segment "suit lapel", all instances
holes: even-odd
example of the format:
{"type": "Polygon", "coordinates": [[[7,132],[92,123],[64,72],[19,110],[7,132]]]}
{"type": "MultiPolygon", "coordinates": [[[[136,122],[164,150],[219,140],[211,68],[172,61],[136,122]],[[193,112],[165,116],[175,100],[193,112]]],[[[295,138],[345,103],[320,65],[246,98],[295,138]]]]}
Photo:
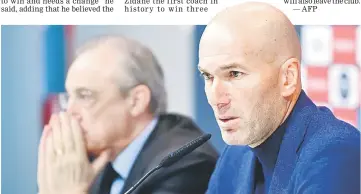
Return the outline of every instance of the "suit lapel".
{"type": "Polygon", "coordinates": [[[131,187],[146,173],[147,173],[148,167],[151,165],[144,165],[144,163],[146,163],[152,159],[157,153],[159,151],[158,147],[156,147],[152,146],[152,142],[158,137],[162,134],[164,135],[163,129],[165,129],[169,128],[167,120],[165,115],[160,115],[157,123],[153,131],[144,145],[137,158],[131,170],[127,179],[126,179],[121,193],[123,193],[127,191],[131,187]]]}
{"type": "Polygon", "coordinates": [[[245,163],[243,167],[239,170],[239,172],[241,175],[242,176],[241,181],[238,181],[237,185],[238,183],[236,194],[253,194],[254,190],[255,180],[256,158],[253,152],[252,151],[248,151],[247,155],[246,155],[248,163],[245,163]]]}
{"type": "MultiPolygon", "coordinates": [[[[145,161],[149,161],[147,159],[143,159],[143,158],[147,158],[144,151],[142,151],[141,151],[138,156],[128,176],[125,180],[123,188],[121,193],[123,193],[127,191],[129,189],[145,174],[146,168],[144,164],[145,161]]],[[[150,142],[147,142],[144,147],[147,147],[147,144],[150,142]]],[[[143,150],[145,148],[141,149],[143,150]]],[[[150,138],[151,140],[151,137],[150,138]]]]}
{"type": "Polygon", "coordinates": [[[101,185],[104,179],[107,169],[108,168],[109,168],[110,163],[108,163],[104,169],[97,177],[91,187],[90,190],[89,194],[102,194],[101,192],[102,190],[101,185]]]}
{"type": "Polygon", "coordinates": [[[269,194],[278,194],[289,193],[287,190],[291,176],[298,158],[297,152],[304,138],[307,129],[309,118],[307,118],[310,114],[311,109],[315,107],[308,97],[307,97],[303,91],[302,92],[296,105],[290,116],[287,124],[286,129],[282,142],[275,167],[269,190],[269,194]]]}
{"type": "MultiPolygon", "coordinates": [[[[159,152],[164,149],[163,144],[159,143],[159,141],[168,137],[170,129],[174,128],[177,125],[185,125],[189,126],[188,121],[183,119],[184,118],[175,115],[163,114],[165,115],[160,115],[157,123],[153,131],[148,138],[136,159],[128,176],[124,181],[124,185],[121,193],[123,193],[136,183],[140,178],[152,168],[159,164],[148,163],[156,157],[160,157],[159,152]]],[[[98,194],[100,190],[100,182],[104,179],[104,175],[101,175],[98,181],[93,185],[91,194],[98,194]]],[[[150,179],[149,178],[143,182],[143,183],[140,187],[150,179]]],[[[136,189],[133,193],[137,193],[136,189]]],[[[152,176],[156,174],[156,171],[152,176]]]]}

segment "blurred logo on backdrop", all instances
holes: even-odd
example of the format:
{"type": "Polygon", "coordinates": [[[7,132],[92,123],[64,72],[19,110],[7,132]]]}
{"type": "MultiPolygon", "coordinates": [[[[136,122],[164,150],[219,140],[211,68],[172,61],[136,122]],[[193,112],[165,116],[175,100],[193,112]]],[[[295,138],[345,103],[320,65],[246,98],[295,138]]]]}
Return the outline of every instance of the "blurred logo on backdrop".
{"type": "Polygon", "coordinates": [[[301,38],[302,54],[302,58],[305,65],[322,66],[329,66],[333,59],[332,54],[332,27],[328,26],[303,26],[301,30],[301,38]]]}
{"type": "Polygon", "coordinates": [[[359,98],[359,71],[357,65],[352,65],[336,64],[329,67],[329,88],[328,88],[330,99],[330,103],[333,107],[337,108],[356,109],[360,107],[359,98]]]}
{"type": "Polygon", "coordinates": [[[361,79],[360,65],[361,59],[361,26],[302,26],[300,36],[302,47],[302,80],[303,88],[313,101],[319,105],[328,107],[340,119],[350,123],[360,129],[361,127],[361,79]]]}
{"type": "Polygon", "coordinates": [[[340,92],[343,99],[346,100],[348,96],[349,90],[349,83],[350,85],[349,80],[347,74],[343,73],[341,75],[340,82],[341,80],[340,85],[340,92]]]}

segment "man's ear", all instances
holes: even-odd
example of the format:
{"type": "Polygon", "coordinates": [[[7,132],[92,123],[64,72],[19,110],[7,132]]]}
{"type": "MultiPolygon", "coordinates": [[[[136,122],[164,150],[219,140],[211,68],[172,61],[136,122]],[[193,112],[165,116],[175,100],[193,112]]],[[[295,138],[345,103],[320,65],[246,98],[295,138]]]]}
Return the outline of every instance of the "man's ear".
{"type": "Polygon", "coordinates": [[[131,115],[135,117],[143,113],[144,112],[148,111],[151,99],[151,92],[149,88],[147,86],[143,85],[139,85],[130,90],[130,91],[128,95],[128,99],[130,104],[130,111],[131,115]]]}
{"type": "Polygon", "coordinates": [[[281,72],[281,95],[286,98],[292,96],[297,90],[297,88],[300,83],[300,62],[295,58],[291,58],[286,61],[281,67],[280,74],[281,72]]]}

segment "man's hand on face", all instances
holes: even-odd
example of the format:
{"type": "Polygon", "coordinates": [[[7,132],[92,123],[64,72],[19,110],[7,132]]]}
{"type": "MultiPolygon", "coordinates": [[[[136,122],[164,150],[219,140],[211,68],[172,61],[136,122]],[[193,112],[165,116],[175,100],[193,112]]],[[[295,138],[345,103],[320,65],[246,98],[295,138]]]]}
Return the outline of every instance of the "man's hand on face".
{"type": "Polygon", "coordinates": [[[39,147],[38,170],[38,183],[40,194],[82,194],[87,193],[96,176],[102,170],[109,160],[110,155],[110,151],[105,151],[92,163],[90,163],[87,153],[83,135],[78,121],[72,118],[66,113],[62,112],[62,113],[52,115],[49,125],[45,126],[39,147]]]}

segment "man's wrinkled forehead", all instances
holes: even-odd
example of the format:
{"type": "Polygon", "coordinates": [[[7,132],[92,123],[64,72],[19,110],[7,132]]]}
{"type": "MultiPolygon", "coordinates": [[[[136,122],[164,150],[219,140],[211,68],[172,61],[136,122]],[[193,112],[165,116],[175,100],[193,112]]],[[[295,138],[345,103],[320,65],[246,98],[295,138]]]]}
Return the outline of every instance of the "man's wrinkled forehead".
{"type": "Polygon", "coordinates": [[[100,87],[104,85],[108,85],[112,82],[115,82],[118,74],[120,73],[119,68],[120,58],[114,53],[110,50],[98,49],[94,49],[85,52],[79,55],[70,66],[67,77],[67,87],[73,88],[81,86],[83,87],[87,86],[92,87],[100,87]]]}
{"type": "Polygon", "coordinates": [[[229,47],[232,43],[234,40],[233,34],[231,32],[227,27],[219,23],[213,23],[209,25],[208,25],[206,29],[202,35],[199,48],[199,57],[201,58],[206,57],[223,54],[229,52],[229,47]]]}
{"type": "Polygon", "coordinates": [[[106,81],[107,77],[96,69],[91,66],[87,66],[82,64],[75,64],[69,68],[65,85],[68,92],[73,92],[79,88],[95,89],[100,88],[104,85],[106,85],[104,82],[106,81]]]}
{"type": "Polygon", "coordinates": [[[213,24],[208,25],[202,36],[200,43],[199,50],[199,62],[198,66],[199,70],[203,70],[212,71],[218,68],[217,66],[223,63],[226,63],[227,59],[234,51],[230,47],[232,43],[233,38],[229,30],[221,24],[215,23],[211,23],[213,24]]]}
{"type": "Polygon", "coordinates": [[[199,61],[198,68],[208,72],[215,72],[224,67],[235,66],[234,64],[238,64],[236,66],[245,70],[249,70],[251,68],[246,66],[253,63],[252,54],[250,54],[254,52],[252,46],[246,41],[237,37],[228,30],[224,26],[216,24],[217,25],[212,25],[207,29],[202,37],[199,50],[199,61]]]}
{"type": "Polygon", "coordinates": [[[70,69],[79,74],[81,73],[88,74],[97,74],[101,76],[106,76],[110,74],[114,71],[116,64],[115,55],[110,52],[112,51],[107,51],[103,49],[94,49],[85,52],[78,56],[76,60],[71,64],[70,69]]]}

